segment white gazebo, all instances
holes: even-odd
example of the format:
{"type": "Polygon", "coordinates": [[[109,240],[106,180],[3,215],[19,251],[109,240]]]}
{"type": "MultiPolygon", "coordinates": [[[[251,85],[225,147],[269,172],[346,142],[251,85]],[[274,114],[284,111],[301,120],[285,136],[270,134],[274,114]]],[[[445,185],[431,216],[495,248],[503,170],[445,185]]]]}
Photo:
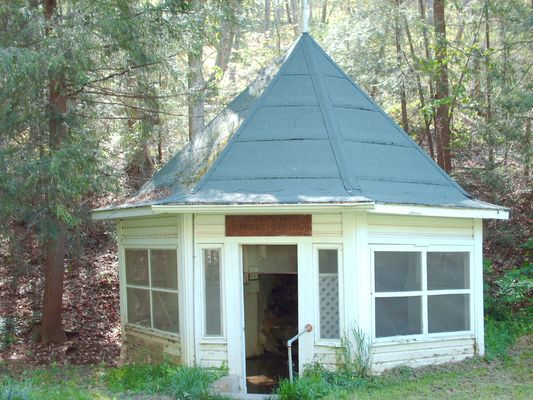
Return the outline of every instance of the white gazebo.
{"type": "Polygon", "coordinates": [[[287,340],[311,324],[315,329],[302,335],[293,348],[294,368],[301,371],[307,363],[318,362],[335,369],[342,337],[355,325],[365,334],[372,347],[374,372],[400,365],[417,366],[459,360],[484,352],[482,252],[482,219],[508,219],[508,209],[475,200],[447,175],[381,108],[337,66],[310,36],[304,32],[279,64],[262,74],[204,129],[196,139],[184,147],[128,202],[93,211],[94,219],[116,219],[118,232],[122,327],[125,357],[157,360],[170,355],[185,364],[212,367],[226,365],[243,392],[266,390],[269,383],[253,381],[256,376],[287,376],[287,340]]]}

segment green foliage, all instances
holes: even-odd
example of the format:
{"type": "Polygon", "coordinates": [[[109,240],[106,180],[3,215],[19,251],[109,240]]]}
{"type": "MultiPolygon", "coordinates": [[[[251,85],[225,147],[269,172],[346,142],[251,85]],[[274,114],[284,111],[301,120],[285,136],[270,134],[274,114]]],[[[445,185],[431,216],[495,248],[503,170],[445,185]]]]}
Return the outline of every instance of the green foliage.
{"type": "MultiPolygon", "coordinates": [[[[486,280],[485,285],[485,313],[493,318],[497,320],[507,320],[513,317],[522,316],[531,316],[533,309],[533,266],[531,255],[533,248],[533,240],[532,239],[520,246],[525,250],[526,256],[524,263],[521,267],[516,268],[505,271],[502,276],[486,280]]],[[[487,276],[494,275],[492,264],[487,258],[484,262],[484,271],[487,276]]]]}
{"type": "Polygon", "coordinates": [[[339,367],[337,371],[330,371],[319,364],[312,365],[306,369],[304,374],[293,381],[285,380],[281,381],[275,392],[282,398],[287,400],[298,399],[313,399],[322,398],[334,392],[349,392],[363,387],[369,388],[378,386],[380,382],[371,376],[372,352],[370,341],[363,331],[355,323],[351,330],[341,338],[341,345],[338,350],[338,359],[339,367]]]}
{"type": "Polygon", "coordinates": [[[377,387],[378,383],[377,378],[365,377],[361,377],[350,373],[343,369],[336,372],[329,371],[319,364],[315,364],[307,368],[304,374],[296,379],[292,383],[288,380],[282,380],[277,388],[275,393],[279,395],[281,400],[314,399],[324,398],[334,392],[347,392],[362,388],[368,388],[377,387]]]}
{"type": "Polygon", "coordinates": [[[0,400],[31,400],[31,395],[32,387],[26,382],[22,383],[9,379],[5,379],[2,383],[0,391],[0,400]]]}
{"type": "Polygon", "coordinates": [[[363,377],[367,377],[371,375],[372,355],[372,349],[370,340],[361,328],[354,322],[354,325],[348,333],[341,338],[341,345],[339,349],[339,361],[345,374],[363,377]]]}
{"type": "Polygon", "coordinates": [[[531,317],[514,318],[512,317],[507,320],[502,321],[498,321],[489,316],[485,320],[485,356],[488,360],[492,360],[496,358],[507,358],[510,349],[515,343],[517,339],[523,335],[533,333],[533,321],[531,321],[531,317]]]}
{"type": "Polygon", "coordinates": [[[86,368],[52,366],[48,368],[27,371],[20,377],[6,377],[0,381],[0,400],[55,400],[59,399],[86,400],[97,399],[106,400],[124,396],[129,398],[133,395],[151,395],[164,394],[176,399],[185,400],[225,400],[225,397],[209,393],[209,387],[214,381],[223,374],[224,370],[210,370],[163,364],[161,365],[128,365],[117,368],[90,367],[86,368]]]}
{"type": "Polygon", "coordinates": [[[209,387],[213,382],[224,374],[224,370],[209,370],[166,364],[158,365],[127,365],[107,371],[105,378],[106,383],[110,390],[117,392],[146,393],[159,393],[170,394],[174,396],[178,399],[210,399],[209,387]]]}

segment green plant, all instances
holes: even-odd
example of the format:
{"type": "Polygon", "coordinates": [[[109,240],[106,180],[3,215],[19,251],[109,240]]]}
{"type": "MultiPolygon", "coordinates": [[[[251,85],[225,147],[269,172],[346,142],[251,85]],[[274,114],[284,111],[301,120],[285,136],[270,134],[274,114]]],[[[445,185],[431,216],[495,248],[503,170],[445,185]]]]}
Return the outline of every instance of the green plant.
{"type": "Polygon", "coordinates": [[[508,320],[509,316],[518,314],[527,318],[533,310],[533,264],[531,261],[531,252],[533,248],[533,238],[520,246],[526,250],[526,259],[523,266],[506,271],[502,276],[491,280],[490,277],[494,272],[491,260],[488,259],[484,261],[484,272],[487,278],[485,282],[485,313],[493,318],[500,320],[508,320]]]}
{"type": "Polygon", "coordinates": [[[31,385],[26,382],[17,382],[10,379],[6,379],[2,384],[0,391],[0,400],[28,400],[32,398],[30,396],[32,388],[31,385]]]}
{"type": "Polygon", "coordinates": [[[372,355],[372,349],[370,341],[364,331],[355,323],[354,325],[341,339],[341,346],[339,349],[340,363],[346,374],[362,377],[367,377],[371,375],[372,355]]]}
{"type": "Polygon", "coordinates": [[[498,357],[506,357],[511,347],[515,342],[517,338],[531,331],[532,329],[532,324],[530,319],[522,318],[512,319],[501,321],[496,320],[490,316],[485,319],[485,358],[488,360],[492,360],[498,357]]]}
{"type": "Polygon", "coordinates": [[[281,400],[309,400],[323,397],[331,391],[331,387],[323,378],[324,369],[319,366],[315,366],[299,377],[292,382],[285,380],[281,381],[276,390],[276,394],[278,394],[281,400]]]}
{"type": "Polygon", "coordinates": [[[177,399],[208,399],[215,398],[209,391],[210,385],[217,379],[225,374],[225,370],[221,369],[212,370],[168,364],[149,365],[128,365],[108,370],[104,378],[109,389],[115,392],[148,393],[162,393],[172,395],[177,399]]]}

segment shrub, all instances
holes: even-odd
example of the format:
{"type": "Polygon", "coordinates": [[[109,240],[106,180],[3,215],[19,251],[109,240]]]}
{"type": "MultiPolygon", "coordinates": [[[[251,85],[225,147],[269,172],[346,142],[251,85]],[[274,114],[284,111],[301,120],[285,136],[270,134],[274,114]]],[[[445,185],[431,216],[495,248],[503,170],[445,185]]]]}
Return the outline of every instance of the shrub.
{"type": "Polygon", "coordinates": [[[531,261],[531,254],[533,250],[533,238],[521,246],[526,250],[526,260],[522,266],[505,272],[502,276],[494,279],[489,279],[494,273],[491,261],[487,259],[484,262],[484,272],[486,276],[485,287],[485,313],[490,316],[498,320],[508,320],[510,316],[516,317],[516,315],[527,318],[533,312],[533,264],[531,261]]]}
{"type": "Polygon", "coordinates": [[[515,342],[517,338],[531,331],[532,326],[531,322],[524,318],[510,319],[503,321],[499,321],[489,316],[485,320],[485,356],[487,360],[492,360],[498,357],[505,357],[511,347],[515,342]]]}

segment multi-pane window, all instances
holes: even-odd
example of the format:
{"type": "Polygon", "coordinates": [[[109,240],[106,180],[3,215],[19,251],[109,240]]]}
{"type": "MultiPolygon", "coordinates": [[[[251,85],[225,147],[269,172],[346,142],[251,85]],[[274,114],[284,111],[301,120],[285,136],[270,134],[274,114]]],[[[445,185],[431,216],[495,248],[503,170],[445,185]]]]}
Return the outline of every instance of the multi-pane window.
{"type": "Polygon", "coordinates": [[[175,249],[125,249],[126,294],[127,318],[128,323],[172,333],[179,333],[178,296],[178,286],[177,253],[175,249]]]}
{"type": "Polygon", "coordinates": [[[376,338],[434,333],[470,331],[470,252],[418,251],[374,251],[374,317],[376,338]]]}
{"type": "Polygon", "coordinates": [[[319,296],[320,304],[319,310],[320,316],[320,339],[340,339],[340,333],[339,295],[339,252],[336,247],[335,249],[318,249],[319,296]]]}
{"type": "Polygon", "coordinates": [[[204,296],[205,318],[205,336],[222,336],[222,316],[221,285],[221,248],[204,248],[203,250],[204,282],[204,296]]]}

